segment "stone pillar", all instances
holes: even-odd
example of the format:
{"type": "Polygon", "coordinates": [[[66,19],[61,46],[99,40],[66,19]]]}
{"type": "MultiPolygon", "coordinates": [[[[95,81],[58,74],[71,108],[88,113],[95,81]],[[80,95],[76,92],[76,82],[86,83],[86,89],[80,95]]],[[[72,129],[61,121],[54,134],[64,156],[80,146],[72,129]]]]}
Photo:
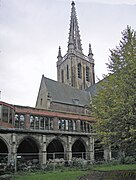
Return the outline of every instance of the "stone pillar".
{"type": "Polygon", "coordinates": [[[81,131],[80,126],[80,120],[77,120],[76,122],[77,132],[80,132],[81,131]]]}
{"type": "Polygon", "coordinates": [[[111,159],[111,147],[110,146],[106,146],[105,148],[104,146],[104,160],[106,161],[110,161],[111,159]]]}
{"type": "Polygon", "coordinates": [[[89,160],[92,162],[94,162],[94,137],[89,137],[89,160]]]}
{"type": "Polygon", "coordinates": [[[72,157],[72,144],[71,140],[72,142],[72,137],[70,136],[68,136],[67,141],[67,160],[70,161],[71,161],[72,157]]]}
{"type": "Polygon", "coordinates": [[[9,147],[8,158],[7,164],[9,165],[12,157],[11,158],[11,153],[12,145],[10,143],[9,147]]]}
{"type": "Polygon", "coordinates": [[[16,134],[13,133],[11,136],[11,156],[9,162],[12,167],[13,167],[15,174],[17,170],[17,153],[16,140],[16,134]]]}
{"type": "Polygon", "coordinates": [[[46,139],[46,135],[43,135],[42,138],[42,166],[44,167],[46,165],[47,159],[46,144],[47,140],[46,139]]]}
{"type": "Polygon", "coordinates": [[[28,129],[30,128],[30,114],[26,114],[25,117],[25,128],[28,129]]]}
{"type": "Polygon", "coordinates": [[[54,131],[58,131],[58,119],[59,118],[55,117],[53,119],[53,129],[54,131]]]}

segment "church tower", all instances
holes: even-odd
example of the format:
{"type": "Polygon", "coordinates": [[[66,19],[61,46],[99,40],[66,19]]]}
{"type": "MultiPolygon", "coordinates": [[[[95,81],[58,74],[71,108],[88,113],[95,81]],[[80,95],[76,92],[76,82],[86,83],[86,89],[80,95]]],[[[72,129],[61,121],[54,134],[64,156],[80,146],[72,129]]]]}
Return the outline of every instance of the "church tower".
{"type": "Polygon", "coordinates": [[[61,50],[60,46],[59,49],[57,59],[58,59],[57,64],[57,79],[58,81],[69,85],[82,90],[87,88],[95,83],[94,66],[94,62],[93,55],[91,47],[91,44],[89,44],[89,52],[88,56],[84,56],[80,36],[78,23],[76,13],[74,0],[73,2],[72,0],[71,7],[72,5],[71,12],[70,26],[69,33],[68,44],[68,48],[67,52],[63,57],[61,54],[61,50]]]}

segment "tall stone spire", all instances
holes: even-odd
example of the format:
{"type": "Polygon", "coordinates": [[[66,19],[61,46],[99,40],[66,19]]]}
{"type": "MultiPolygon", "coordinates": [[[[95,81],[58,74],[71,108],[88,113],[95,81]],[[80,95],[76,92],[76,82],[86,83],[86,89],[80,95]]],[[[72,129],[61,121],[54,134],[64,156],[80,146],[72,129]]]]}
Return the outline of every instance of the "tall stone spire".
{"type": "Polygon", "coordinates": [[[81,53],[82,53],[82,46],[80,37],[78,23],[76,15],[75,4],[73,0],[71,4],[72,5],[71,12],[70,27],[69,35],[68,48],[68,52],[72,52],[70,51],[75,50],[81,53]]]}
{"type": "Polygon", "coordinates": [[[58,57],[57,66],[57,79],[59,82],[67,84],[75,88],[81,89],[81,90],[85,89],[94,84],[95,80],[93,79],[95,78],[94,71],[94,62],[93,55],[92,51],[91,44],[89,44],[89,51],[88,56],[84,55],[82,50],[82,46],[80,37],[80,33],[76,14],[75,3],[76,2],[72,1],[71,6],[71,10],[70,25],[68,43],[68,50],[64,56],[62,58],[60,46],[59,49],[58,54],[57,59],[58,57]]]}

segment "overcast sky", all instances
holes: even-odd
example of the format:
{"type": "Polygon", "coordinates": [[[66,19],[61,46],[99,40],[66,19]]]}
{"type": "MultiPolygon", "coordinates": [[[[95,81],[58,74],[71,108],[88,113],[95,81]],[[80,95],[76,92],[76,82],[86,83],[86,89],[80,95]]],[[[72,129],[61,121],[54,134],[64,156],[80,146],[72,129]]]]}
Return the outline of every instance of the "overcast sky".
{"type": "MultiPolygon", "coordinates": [[[[56,64],[59,44],[62,50],[62,55],[66,55],[67,47],[71,8],[71,0],[0,0],[0,82],[1,100],[14,104],[30,106],[35,106],[36,99],[37,97],[42,74],[47,77],[56,80],[57,78],[56,64]]],[[[116,47],[121,39],[121,33],[128,25],[136,30],[136,0],[76,0],[76,9],[84,55],[87,55],[89,43],[91,43],[95,61],[95,71],[97,77],[101,78],[103,73],[107,73],[105,64],[108,60],[110,54],[108,50],[116,47]]]]}

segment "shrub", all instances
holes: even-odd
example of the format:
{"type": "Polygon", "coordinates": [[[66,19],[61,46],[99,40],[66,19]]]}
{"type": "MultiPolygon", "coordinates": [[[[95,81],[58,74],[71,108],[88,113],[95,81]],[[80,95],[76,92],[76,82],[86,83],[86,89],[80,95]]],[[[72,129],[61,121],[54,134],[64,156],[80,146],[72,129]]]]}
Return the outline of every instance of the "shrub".
{"type": "Polygon", "coordinates": [[[123,164],[131,164],[135,163],[135,158],[131,156],[125,156],[127,157],[123,156],[121,157],[120,158],[120,163],[123,164]]]}
{"type": "Polygon", "coordinates": [[[72,159],[71,163],[72,167],[85,168],[87,165],[87,161],[85,159],[79,158],[72,158],[72,159]]]}
{"type": "Polygon", "coordinates": [[[110,165],[119,165],[120,164],[120,160],[118,159],[111,159],[109,162],[110,165]]]}

